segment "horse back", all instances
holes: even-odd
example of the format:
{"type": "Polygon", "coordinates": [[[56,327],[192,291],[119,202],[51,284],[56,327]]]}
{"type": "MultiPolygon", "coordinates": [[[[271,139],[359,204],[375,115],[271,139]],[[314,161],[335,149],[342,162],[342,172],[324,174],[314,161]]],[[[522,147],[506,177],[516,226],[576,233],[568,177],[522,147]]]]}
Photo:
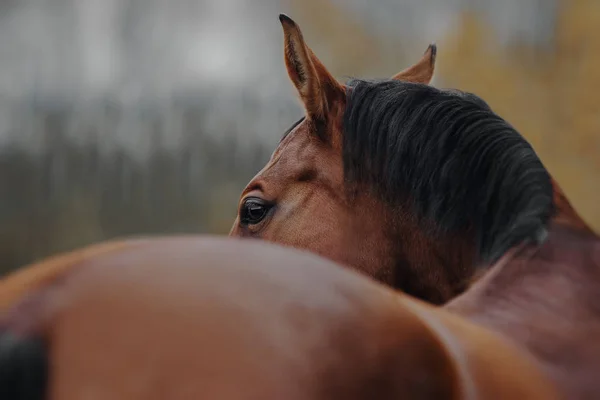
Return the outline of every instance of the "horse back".
{"type": "Polygon", "coordinates": [[[37,288],[7,312],[2,322],[3,337],[16,337],[11,348],[37,349],[36,357],[0,358],[0,371],[29,372],[28,365],[40,372],[49,365],[46,398],[68,400],[89,397],[132,400],[212,398],[229,399],[287,399],[312,400],[338,398],[357,399],[442,399],[493,398],[553,399],[534,368],[498,338],[449,317],[447,313],[399,295],[361,275],[315,255],[262,242],[229,239],[181,237],[149,240],[138,246],[123,246],[117,251],[106,251],[81,261],[78,268],[64,269],[52,282],[37,288]],[[39,342],[44,344],[45,365],[41,360],[39,342]],[[508,368],[514,372],[499,372],[508,368]]]}
{"type": "Polygon", "coordinates": [[[52,282],[58,277],[66,273],[71,269],[84,264],[86,260],[92,259],[106,253],[120,250],[133,245],[139,241],[130,240],[125,242],[116,241],[103,243],[87,247],[70,252],[54,256],[21,268],[10,274],[3,277],[0,281],[0,314],[23,297],[27,292],[33,292],[52,282]]]}

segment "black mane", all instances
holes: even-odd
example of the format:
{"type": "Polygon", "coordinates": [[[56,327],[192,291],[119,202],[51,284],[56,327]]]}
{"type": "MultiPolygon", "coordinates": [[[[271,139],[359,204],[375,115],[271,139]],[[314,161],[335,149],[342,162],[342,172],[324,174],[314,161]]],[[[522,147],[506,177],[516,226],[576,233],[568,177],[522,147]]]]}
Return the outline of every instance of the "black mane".
{"type": "Polygon", "coordinates": [[[389,203],[409,202],[420,219],[431,223],[437,232],[456,232],[472,229],[481,261],[493,263],[510,248],[525,241],[539,242],[545,237],[547,224],[554,211],[551,178],[531,146],[514,128],[493,112],[485,102],[474,94],[457,91],[442,90],[426,85],[397,81],[375,81],[353,80],[348,83],[347,103],[344,118],[343,154],[345,176],[348,183],[364,183],[389,203]]]}

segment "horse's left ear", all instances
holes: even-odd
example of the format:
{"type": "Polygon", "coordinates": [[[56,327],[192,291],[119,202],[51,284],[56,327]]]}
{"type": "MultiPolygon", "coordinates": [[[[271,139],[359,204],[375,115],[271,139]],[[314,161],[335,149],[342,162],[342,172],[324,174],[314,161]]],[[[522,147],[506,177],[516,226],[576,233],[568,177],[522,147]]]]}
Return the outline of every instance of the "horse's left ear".
{"type": "Polygon", "coordinates": [[[430,44],[421,59],[417,63],[393,76],[392,79],[425,84],[429,84],[434,74],[437,50],[437,46],[434,44],[430,44]]]}
{"type": "Polygon", "coordinates": [[[333,109],[334,103],[345,98],[345,89],[328,71],[306,44],[299,26],[292,19],[281,13],[279,18],[283,28],[285,39],[284,37],[285,62],[289,77],[295,86],[302,101],[309,119],[322,121],[326,120],[328,115],[333,109]]]}

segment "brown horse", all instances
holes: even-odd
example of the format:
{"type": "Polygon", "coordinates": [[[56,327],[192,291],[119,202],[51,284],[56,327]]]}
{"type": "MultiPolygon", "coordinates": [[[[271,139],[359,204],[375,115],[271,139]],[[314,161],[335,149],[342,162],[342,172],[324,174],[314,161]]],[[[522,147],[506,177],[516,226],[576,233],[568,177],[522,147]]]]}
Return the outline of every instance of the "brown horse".
{"type": "MultiPolygon", "coordinates": [[[[131,400],[236,399],[487,399],[557,400],[554,385],[544,377],[532,359],[502,337],[440,309],[412,299],[317,255],[260,241],[192,236],[133,240],[102,245],[59,256],[18,271],[8,278],[14,285],[39,276],[38,283],[0,314],[0,398],[4,400],[68,400],[91,399],[131,400]]],[[[2,293],[13,289],[5,282],[2,293]]]]}
{"type": "Polygon", "coordinates": [[[391,286],[422,299],[440,304],[463,292],[482,268],[492,264],[511,247],[525,240],[539,241],[545,234],[545,225],[550,218],[592,232],[571,206],[558,185],[553,181],[530,145],[507,123],[495,114],[482,99],[468,93],[438,90],[428,85],[435,69],[436,45],[430,45],[421,60],[388,80],[374,82],[355,80],[343,85],[334,78],[305,43],[300,29],[289,17],[281,16],[285,41],[285,61],[288,73],[305,108],[305,116],[285,133],[267,165],[254,177],[242,193],[238,215],[229,235],[259,238],[309,250],[361,271],[391,286]]]}
{"type": "Polygon", "coordinates": [[[481,324],[505,337],[533,358],[566,398],[594,398],[600,390],[596,375],[600,368],[600,302],[600,240],[577,214],[528,143],[481,99],[469,93],[436,89],[426,84],[433,70],[433,48],[416,66],[390,80],[374,81],[353,80],[344,86],[336,82],[307,46],[297,25],[283,16],[286,67],[306,109],[306,117],[285,135],[269,163],[243,191],[239,214],[230,235],[259,238],[308,249],[364,272],[388,284],[426,300],[441,303],[464,291],[446,306],[447,310],[481,324]],[[464,292],[478,265],[493,266],[472,288],[464,292]]]}

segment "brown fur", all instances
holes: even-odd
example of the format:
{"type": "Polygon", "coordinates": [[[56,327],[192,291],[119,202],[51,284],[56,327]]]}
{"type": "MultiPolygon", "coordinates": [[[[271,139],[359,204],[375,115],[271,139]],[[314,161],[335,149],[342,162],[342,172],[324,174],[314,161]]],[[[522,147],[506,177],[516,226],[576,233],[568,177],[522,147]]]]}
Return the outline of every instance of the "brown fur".
{"type": "Polygon", "coordinates": [[[0,280],[0,313],[4,311],[22,297],[26,293],[34,291],[50,282],[68,270],[76,266],[84,260],[109,252],[121,250],[125,246],[130,246],[134,244],[134,240],[126,243],[120,242],[111,242],[103,243],[68,253],[49,258],[33,264],[26,268],[22,268],[0,280]]]}
{"type": "Polygon", "coordinates": [[[469,290],[447,305],[448,310],[504,335],[537,360],[544,372],[559,386],[569,399],[588,399],[597,398],[600,386],[597,376],[600,369],[600,302],[597,297],[600,292],[600,240],[591,233],[557,223],[552,229],[548,239],[541,247],[517,250],[507,256],[469,290]]]}
{"type": "MultiPolygon", "coordinates": [[[[280,19],[283,29],[285,39],[284,44],[285,64],[290,78],[297,90],[299,96],[305,107],[308,120],[318,130],[323,130],[331,127],[326,124],[337,119],[335,111],[339,109],[338,104],[345,102],[345,91],[343,86],[333,77],[305,43],[300,29],[289,17],[282,15],[280,19]]],[[[333,135],[328,138],[333,139],[333,135]]]]}
{"type": "Polygon", "coordinates": [[[57,270],[58,259],[70,267],[59,268],[62,272],[32,291],[25,307],[17,303],[0,321],[0,326],[11,332],[44,338],[48,351],[50,370],[47,398],[57,400],[99,398],[115,400],[190,399],[376,399],[555,399],[551,384],[539,373],[533,363],[508,342],[490,332],[446,312],[397,293],[315,255],[262,242],[206,237],[174,237],[122,243],[105,252],[84,252],[88,257],[68,255],[35,265],[34,271],[57,270]]]}

